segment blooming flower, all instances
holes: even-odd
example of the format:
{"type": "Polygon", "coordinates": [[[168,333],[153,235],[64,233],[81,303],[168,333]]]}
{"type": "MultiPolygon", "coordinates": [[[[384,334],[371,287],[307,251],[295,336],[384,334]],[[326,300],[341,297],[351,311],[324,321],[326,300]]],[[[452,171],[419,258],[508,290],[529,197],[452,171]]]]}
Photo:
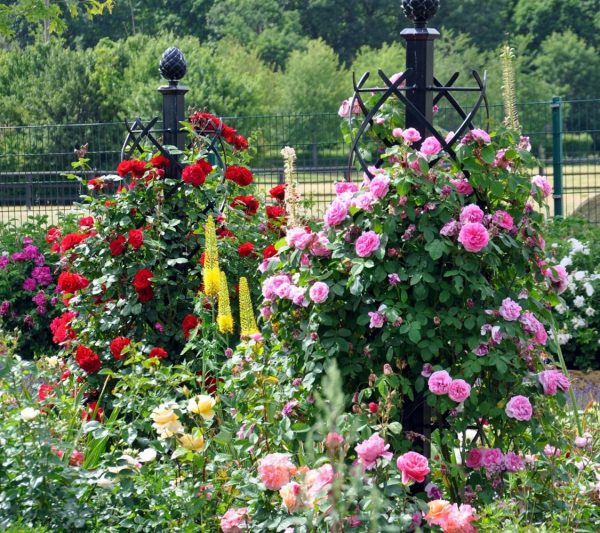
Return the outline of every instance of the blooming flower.
{"type": "Polygon", "coordinates": [[[436,395],[440,395],[447,394],[450,386],[452,382],[452,379],[447,371],[443,370],[434,372],[429,376],[428,383],[428,387],[431,392],[436,395]]]}
{"type": "Polygon", "coordinates": [[[543,198],[547,198],[552,192],[552,187],[545,177],[538,175],[531,177],[532,189],[532,194],[535,194],[537,190],[542,193],[543,198]]]}
{"type": "Polygon", "coordinates": [[[474,190],[466,178],[462,178],[460,179],[451,179],[450,182],[456,189],[459,194],[466,196],[473,194],[474,190]]]}
{"type": "Polygon", "coordinates": [[[288,454],[278,453],[272,453],[260,460],[258,466],[258,473],[261,480],[269,490],[279,490],[290,481],[290,476],[295,473],[296,468],[291,462],[288,454]]]}
{"type": "Polygon", "coordinates": [[[101,361],[98,355],[89,348],[83,345],[78,345],[75,358],[78,365],[85,371],[89,374],[97,372],[102,366],[101,361]]]}
{"type": "Polygon", "coordinates": [[[154,408],[150,416],[154,422],[153,425],[159,435],[159,438],[167,438],[177,434],[182,434],[184,429],[177,415],[174,410],[178,405],[174,402],[171,401],[160,404],[158,407],[154,408]]]}
{"type": "Polygon", "coordinates": [[[505,211],[497,210],[492,216],[492,222],[498,226],[508,231],[512,230],[514,226],[514,222],[512,216],[505,211]]]}
{"type": "Polygon", "coordinates": [[[213,408],[216,403],[216,399],[211,396],[207,395],[198,395],[191,398],[188,402],[187,408],[190,413],[198,414],[202,416],[205,420],[211,420],[215,416],[215,412],[213,408]]]}
{"type": "Polygon", "coordinates": [[[385,443],[385,442],[376,432],[368,439],[362,442],[355,447],[359,460],[366,470],[372,470],[376,465],[377,459],[381,458],[387,460],[392,460],[393,454],[388,451],[390,445],[385,443]]]}
{"type": "Polygon", "coordinates": [[[448,395],[450,399],[456,402],[464,402],[470,395],[471,390],[471,386],[465,381],[461,379],[453,379],[448,388],[448,395]]]}
{"type": "Polygon", "coordinates": [[[458,240],[464,247],[468,251],[477,253],[486,247],[489,242],[489,234],[485,227],[480,223],[465,223],[461,229],[459,235],[458,240]]]}
{"type": "Polygon", "coordinates": [[[480,207],[475,204],[469,204],[462,209],[460,215],[459,219],[461,224],[472,223],[481,223],[484,218],[484,214],[480,207]]]}
{"type": "Polygon", "coordinates": [[[28,422],[36,418],[41,412],[38,410],[31,407],[27,407],[23,409],[22,409],[20,413],[20,416],[23,421],[28,422]]]}
{"type": "Polygon", "coordinates": [[[431,136],[425,139],[422,144],[420,150],[421,154],[428,156],[429,155],[436,155],[441,151],[442,147],[439,141],[435,137],[431,136]]]}
{"type": "Polygon", "coordinates": [[[220,526],[223,533],[242,533],[245,531],[249,530],[249,509],[245,507],[241,508],[231,508],[220,518],[220,526]]]}
{"type": "Polygon", "coordinates": [[[360,257],[368,257],[379,248],[380,244],[380,239],[377,233],[373,231],[367,231],[362,234],[356,241],[355,246],[356,254],[360,257]]]}
{"type": "Polygon", "coordinates": [[[562,390],[564,392],[569,391],[570,383],[568,377],[563,374],[559,371],[554,369],[555,370],[549,370],[543,371],[538,374],[538,381],[543,385],[544,394],[549,395],[555,395],[558,389],[562,390]]]}
{"type": "Polygon", "coordinates": [[[505,411],[508,417],[521,421],[528,421],[532,418],[533,410],[531,404],[528,398],[522,395],[518,395],[511,398],[508,402],[505,408],[505,411]]]}
{"type": "Polygon", "coordinates": [[[410,451],[398,457],[397,462],[397,467],[402,473],[402,484],[408,484],[411,480],[419,483],[423,482],[430,471],[428,459],[419,453],[412,451],[410,451]]]}
{"type": "Polygon", "coordinates": [[[282,501],[282,502],[287,511],[290,513],[298,509],[302,506],[302,501],[300,496],[302,488],[300,484],[296,482],[290,482],[281,487],[279,491],[282,501]]]}
{"type": "Polygon", "coordinates": [[[322,282],[317,282],[312,285],[309,291],[309,295],[313,302],[317,303],[321,303],[327,300],[329,292],[329,287],[326,283],[322,282]]]}
{"type": "Polygon", "coordinates": [[[468,451],[465,463],[467,467],[474,469],[482,468],[483,464],[483,459],[486,452],[486,448],[473,448],[468,451]]]}
{"type": "Polygon", "coordinates": [[[199,451],[204,448],[205,443],[204,438],[201,433],[197,432],[191,434],[184,434],[178,437],[180,444],[185,448],[194,452],[199,451]]]}
{"type": "Polygon", "coordinates": [[[408,128],[402,132],[402,136],[405,142],[410,145],[421,140],[421,136],[419,132],[414,128],[408,128]]]}
{"type": "Polygon", "coordinates": [[[386,174],[379,174],[370,181],[369,185],[369,189],[371,193],[374,197],[379,199],[384,197],[388,193],[389,189],[390,179],[386,174]]]}
{"type": "Polygon", "coordinates": [[[502,302],[502,304],[499,310],[500,315],[507,321],[513,321],[518,319],[522,310],[521,306],[510,298],[505,298],[502,302]]]}

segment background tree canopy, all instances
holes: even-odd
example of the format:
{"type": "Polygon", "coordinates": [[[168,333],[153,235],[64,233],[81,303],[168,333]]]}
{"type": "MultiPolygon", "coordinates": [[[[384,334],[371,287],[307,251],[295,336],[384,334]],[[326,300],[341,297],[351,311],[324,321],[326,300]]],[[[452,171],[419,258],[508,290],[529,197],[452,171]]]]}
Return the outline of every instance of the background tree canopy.
{"type": "MultiPolygon", "coordinates": [[[[155,114],[160,101],[153,89],[159,82],[156,66],[163,49],[173,45],[183,48],[189,61],[190,104],[228,115],[297,112],[335,112],[342,98],[351,93],[351,74],[382,68],[390,74],[404,69],[404,54],[400,31],[408,25],[397,0],[137,0],[13,0],[0,3],[0,115],[4,124],[118,120],[135,115],[155,114]]],[[[442,81],[456,70],[466,73],[471,69],[488,70],[490,102],[501,101],[499,46],[508,41],[516,50],[517,88],[519,100],[548,100],[554,93],[573,98],[596,97],[600,71],[600,0],[444,0],[432,24],[443,33],[437,44],[436,75],[442,81]]]]}

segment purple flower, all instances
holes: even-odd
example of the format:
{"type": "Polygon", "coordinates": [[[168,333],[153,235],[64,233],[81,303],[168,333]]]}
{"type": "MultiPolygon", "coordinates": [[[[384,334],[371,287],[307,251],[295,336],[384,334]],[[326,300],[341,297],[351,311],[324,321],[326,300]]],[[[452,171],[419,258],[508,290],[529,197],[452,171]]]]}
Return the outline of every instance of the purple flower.
{"type": "Polygon", "coordinates": [[[26,315],[23,322],[25,327],[29,329],[33,328],[34,322],[33,317],[30,315],[26,315]]]}
{"type": "Polygon", "coordinates": [[[41,316],[45,315],[47,312],[47,310],[45,306],[39,305],[41,306],[36,307],[36,313],[41,316]]]}
{"type": "Polygon", "coordinates": [[[35,245],[29,244],[24,247],[23,252],[25,259],[33,260],[37,258],[40,254],[39,250],[35,245]]]}
{"type": "Polygon", "coordinates": [[[369,326],[371,329],[378,328],[382,328],[384,324],[385,320],[385,316],[378,311],[374,311],[376,312],[369,312],[368,314],[370,318],[370,321],[369,326]]]}
{"type": "Polygon", "coordinates": [[[37,283],[35,279],[31,278],[26,278],[28,279],[25,279],[22,285],[23,290],[28,291],[32,291],[36,289],[37,285],[37,283]]]}
{"type": "Polygon", "coordinates": [[[155,323],[154,327],[160,334],[164,333],[164,327],[161,323],[157,322],[158,323],[155,323]]]}
{"type": "Polygon", "coordinates": [[[282,416],[286,417],[290,417],[293,413],[294,412],[294,408],[298,405],[298,401],[296,400],[291,400],[286,403],[281,412],[282,416]]]}
{"type": "Polygon", "coordinates": [[[46,266],[37,266],[32,269],[31,276],[34,280],[36,280],[38,284],[42,286],[46,286],[52,283],[53,278],[52,277],[51,269],[46,266]]]}
{"type": "Polygon", "coordinates": [[[52,297],[50,301],[50,305],[53,307],[55,307],[58,302],[58,298],[56,297],[52,297]]]}
{"type": "Polygon", "coordinates": [[[7,316],[9,312],[10,308],[10,302],[5,300],[0,305],[0,316],[7,316]]]}
{"type": "Polygon", "coordinates": [[[27,236],[25,237],[24,237],[22,241],[25,246],[31,245],[33,244],[33,240],[31,237],[27,236]]]}
{"type": "Polygon", "coordinates": [[[433,368],[431,364],[427,363],[425,363],[422,368],[421,375],[424,377],[428,378],[432,375],[433,371],[433,368]]]}
{"type": "Polygon", "coordinates": [[[426,494],[429,499],[434,500],[442,499],[443,494],[442,493],[438,486],[433,483],[429,482],[425,487],[425,490],[426,494]]]}
{"type": "Polygon", "coordinates": [[[398,284],[400,281],[398,274],[394,273],[388,275],[388,280],[389,284],[394,286],[398,284]]]}
{"type": "Polygon", "coordinates": [[[42,306],[46,304],[46,299],[47,301],[46,295],[43,291],[39,291],[32,299],[33,302],[38,306],[42,306]]]}
{"type": "Polygon", "coordinates": [[[7,266],[10,261],[10,259],[8,255],[0,255],[0,270],[2,270],[6,269],[7,266]]]}

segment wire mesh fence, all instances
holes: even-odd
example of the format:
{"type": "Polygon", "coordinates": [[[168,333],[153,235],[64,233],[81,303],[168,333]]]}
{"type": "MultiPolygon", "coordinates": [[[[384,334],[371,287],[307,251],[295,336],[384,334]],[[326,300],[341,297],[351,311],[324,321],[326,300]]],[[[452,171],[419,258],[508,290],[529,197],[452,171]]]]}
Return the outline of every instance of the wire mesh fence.
{"type": "MultiPolygon", "coordinates": [[[[120,159],[120,150],[127,131],[122,122],[108,123],[0,127],[0,223],[11,219],[24,220],[30,215],[46,214],[53,222],[60,213],[71,210],[81,194],[78,182],[66,179],[65,174],[72,173],[71,165],[76,159],[75,151],[87,143],[92,170],[89,176],[113,172],[120,159]]],[[[257,153],[252,165],[256,181],[263,190],[283,181],[280,150],[285,146],[293,146],[297,154],[298,180],[308,215],[317,216],[333,196],[333,182],[358,177],[348,171],[348,148],[342,137],[339,118],[336,113],[324,114],[300,114],[224,117],[226,121],[251,138],[257,153]]],[[[558,108],[551,101],[518,104],[523,133],[531,138],[532,150],[540,162],[540,170],[550,178],[561,180],[562,193],[556,201],[563,215],[577,214],[595,222],[600,221],[600,100],[560,101],[558,108]]],[[[502,105],[491,105],[489,109],[489,121],[483,109],[478,115],[477,124],[493,130],[503,121],[504,111],[502,105]]],[[[436,124],[445,129],[451,129],[456,119],[451,110],[442,108],[435,116],[436,124]]],[[[549,214],[555,214],[553,205],[549,214]]]]}

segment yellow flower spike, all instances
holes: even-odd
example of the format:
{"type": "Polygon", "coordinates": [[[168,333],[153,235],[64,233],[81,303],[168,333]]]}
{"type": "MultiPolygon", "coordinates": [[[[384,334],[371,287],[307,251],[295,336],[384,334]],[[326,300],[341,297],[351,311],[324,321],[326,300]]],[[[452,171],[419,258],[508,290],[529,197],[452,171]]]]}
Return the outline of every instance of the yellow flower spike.
{"type": "Polygon", "coordinates": [[[241,277],[239,285],[239,296],[240,318],[241,336],[248,336],[259,333],[254,314],[248,283],[246,277],[241,277]]]}
{"type": "Polygon", "coordinates": [[[220,278],[219,263],[216,232],[213,216],[209,215],[205,228],[205,256],[203,272],[204,291],[207,296],[215,296],[219,295],[220,278]]]}
{"type": "Polygon", "coordinates": [[[217,322],[218,328],[221,333],[233,333],[234,324],[231,309],[228,284],[225,272],[221,271],[220,274],[220,283],[218,297],[218,309],[217,322]]]}

